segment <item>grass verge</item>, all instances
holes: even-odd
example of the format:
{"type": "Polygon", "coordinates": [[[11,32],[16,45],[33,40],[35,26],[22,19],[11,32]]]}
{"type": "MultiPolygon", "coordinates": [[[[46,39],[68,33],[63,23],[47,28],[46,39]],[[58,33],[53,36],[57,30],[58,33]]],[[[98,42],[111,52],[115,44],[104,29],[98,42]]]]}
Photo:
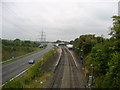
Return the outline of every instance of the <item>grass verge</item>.
{"type": "Polygon", "coordinates": [[[11,59],[1,62],[0,63],[5,64],[9,62],[23,58],[27,56],[38,52],[44,48],[37,48],[35,51],[28,53],[25,54],[14,58],[12,59],[11,59]]]}
{"type": "Polygon", "coordinates": [[[42,84],[41,81],[43,82],[43,78],[45,81],[44,77],[45,78],[51,75],[51,73],[46,73],[42,71],[41,67],[43,64],[45,62],[54,55],[54,54],[56,50],[54,49],[52,50],[51,50],[43,56],[43,58],[34,64],[26,73],[26,74],[11,81],[10,81],[3,86],[3,88],[26,88],[30,87],[28,88],[35,87],[37,88],[36,85],[40,87],[39,88],[43,86],[39,85],[37,85],[39,84],[37,83],[42,84]]]}

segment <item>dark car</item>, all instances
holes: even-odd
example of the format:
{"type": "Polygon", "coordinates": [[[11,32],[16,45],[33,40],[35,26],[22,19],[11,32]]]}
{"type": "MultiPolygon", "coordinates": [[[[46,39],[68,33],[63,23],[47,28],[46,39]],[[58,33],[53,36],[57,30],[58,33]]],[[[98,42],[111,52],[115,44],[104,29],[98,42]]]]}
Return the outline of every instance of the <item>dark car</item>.
{"type": "Polygon", "coordinates": [[[28,64],[29,63],[30,64],[34,64],[35,62],[35,60],[29,60],[28,64]]]}

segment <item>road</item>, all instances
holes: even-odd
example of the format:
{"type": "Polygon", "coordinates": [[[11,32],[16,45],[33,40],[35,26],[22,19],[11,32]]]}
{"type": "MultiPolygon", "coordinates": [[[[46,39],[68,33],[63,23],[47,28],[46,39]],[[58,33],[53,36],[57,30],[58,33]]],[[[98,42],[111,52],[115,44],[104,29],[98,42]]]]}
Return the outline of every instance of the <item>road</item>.
{"type": "Polygon", "coordinates": [[[52,44],[48,44],[48,46],[44,49],[38,52],[33,54],[20,59],[14,61],[8,62],[10,63],[4,64],[2,66],[2,81],[3,85],[4,83],[17,75],[31,66],[32,65],[28,64],[28,61],[31,59],[35,59],[37,61],[41,59],[44,54],[48,52],[48,51],[52,49],[52,44]]]}
{"type": "Polygon", "coordinates": [[[51,82],[49,87],[52,88],[85,88],[86,83],[85,78],[83,75],[82,70],[79,66],[80,66],[80,62],[79,64],[76,59],[71,52],[71,51],[64,47],[62,47],[62,55],[59,63],[57,67],[56,66],[56,70],[53,78],[51,82]]]}

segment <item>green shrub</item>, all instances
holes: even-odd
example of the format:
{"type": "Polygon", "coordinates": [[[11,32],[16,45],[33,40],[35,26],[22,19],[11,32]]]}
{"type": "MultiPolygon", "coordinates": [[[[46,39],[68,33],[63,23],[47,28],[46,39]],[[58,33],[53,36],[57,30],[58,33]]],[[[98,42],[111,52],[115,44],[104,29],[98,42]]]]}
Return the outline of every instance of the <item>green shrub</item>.
{"type": "Polygon", "coordinates": [[[19,78],[15,79],[14,80],[10,82],[5,85],[5,88],[23,88],[23,84],[20,82],[19,78]]]}

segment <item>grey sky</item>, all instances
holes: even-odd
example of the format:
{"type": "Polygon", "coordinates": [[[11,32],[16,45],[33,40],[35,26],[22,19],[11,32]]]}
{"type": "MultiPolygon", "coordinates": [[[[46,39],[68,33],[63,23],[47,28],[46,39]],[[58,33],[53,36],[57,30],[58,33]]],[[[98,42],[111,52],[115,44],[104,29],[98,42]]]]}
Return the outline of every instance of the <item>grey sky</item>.
{"type": "Polygon", "coordinates": [[[119,14],[117,13],[118,7],[118,1],[120,0],[38,0],[4,0],[2,3],[2,38],[13,39],[18,38],[23,39],[38,40],[39,36],[38,36],[43,28],[44,32],[45,31],[47,38],[48,41],[63,40],[73,40],[83,34],[94,34],[99,35],[103,34],[106,37],[108,37],[109,29],[112,25],[112,21],[111,16],[119,14]]]}

